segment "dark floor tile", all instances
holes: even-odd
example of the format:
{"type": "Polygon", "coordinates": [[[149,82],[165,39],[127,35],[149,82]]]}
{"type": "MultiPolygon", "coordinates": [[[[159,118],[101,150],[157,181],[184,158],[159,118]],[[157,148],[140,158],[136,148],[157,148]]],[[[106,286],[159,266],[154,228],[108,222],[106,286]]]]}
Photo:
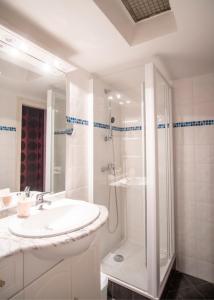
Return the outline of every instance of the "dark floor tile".
{"type": "MultiPolygon", "coordinates": [[[[203,280],[176,271],[171,273],[162,295],[161,300],[188,300],[192,299],[197,300],[205,300],[210,299],[214,300],[214,284],[209,283],[203,280]]],[[[108,300],[112,300],[112,298],[119,300],[147,300],[147,298],[128,289],[113,282],[109,281],[108,288],[108,300]]]]}
{"type": "Polygon", "coordinates": [[[112,296],[113,283],[109,280],[108,283],[107,294],[108,298],[111,298],[112,296]]]}
{"type": "Polygon", "coordinates": [[[203,295],[205,299],[214,299],[214,284],[209,283],[205,283],[207,284],[197,286],[196,288],[199,293],[203,295]]]}
{"type": "Polygon", "coordinates": [[[132,300],[150,300],[144,296],[134,292],[132,292],[132,300]]]}
{"type": "Polygon", "coordinates": [[[180,294],[176,291],[170,291],[165,294],[165,295],[163,294],[161,298],[163,300],[181,300],[182,298],[180,294]]]}
{"type": "Polygon", "coordinates": [[[132,298],[132,291],[126,288],[115,283],[112,283],[111,286],[111,291],[109,291],[109,293],[111,296],[111,297],[116,299],[117,300],[131,300],[132,298]]]}
{"type": "Polygon", "coordinates": [[[191,299],[198,300],[204,299],[204,296],[197,291],[194,287],[189,287],[191,288],[180,289],[179,294],[182,298],[183,299],[187,300],[191,299]]]}
{"type": "Polygon", "coordinates": [[[192,287],[192,285],[190,281],[188,281],[187,276],[184,274],[179,272],[175,272],[171,278],[169,280],[166,286],[170,291],[173,290],[177,290],[177,291],[184,288],[192,287]]]}
{"type": "Polygon", "coordinates": [[[193,284],[193,285],[197,287],[197,286],[207,284],[208,282],[199,278],[198,278],[188,275],[185,274],[187,280],[193,284]]]}

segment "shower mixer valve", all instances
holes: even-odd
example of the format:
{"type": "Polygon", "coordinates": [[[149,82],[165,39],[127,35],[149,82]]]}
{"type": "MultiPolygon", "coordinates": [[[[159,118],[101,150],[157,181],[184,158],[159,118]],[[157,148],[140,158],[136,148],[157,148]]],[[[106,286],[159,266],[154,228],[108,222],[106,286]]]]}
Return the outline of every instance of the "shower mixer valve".
{"type": "Polygon", "coordinates": [[[107,166],[105,166],[101,167],[101,172],[108,172],[116,170],[115,169],[115,164],[113,163],[108,163],[107,166]]]}

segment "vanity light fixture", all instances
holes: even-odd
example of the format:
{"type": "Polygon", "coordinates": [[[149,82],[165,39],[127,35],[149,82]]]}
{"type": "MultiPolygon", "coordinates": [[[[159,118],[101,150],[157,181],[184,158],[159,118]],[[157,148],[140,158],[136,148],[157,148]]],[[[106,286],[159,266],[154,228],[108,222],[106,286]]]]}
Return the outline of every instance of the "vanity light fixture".
{"type": "Polygon", "coordinates": [[[65,74],[70,72],[76,69],[76,67],[70,63],[60,58],[48,51],[42,48],[30,41],[26,39],[14,32],[1,25],[0,26],[0,45],[2,45],[1,49],[7,53],[12,54],[10,55],[16,56],[21,55],[23,60],[27,61],[29,63],[31,62],[33,65],[42,66],[46,72],[51,72],[51,74],[57,76],[63,73],[65,74]]]}
{"type": "Polygon", "coordinates": [[[55,59],[53,64],[54,64],[55,67],[58,68],[60,67],[60,64],[58,60],[56,59],[55,59]]]}
{"type": "Polygon", "coordinates": [[[19,50],[18,50],[15,48],[10,48],[8,51],[9,54],[14,57],[18,57],[20,54],[19,50]]]}
{"type": "Polygon", "coordinates": [[[46,73],[50,73],[51,71],[51,66],[45,63],[42,65],[42,68],[46,73]]]}
{"type": "Polygon", "coordinates": [[[29,49],[28,45],[24,42],[21,42],[19,46],[19,49],[23,51],[23,52],[27,52],[29,49]]]}

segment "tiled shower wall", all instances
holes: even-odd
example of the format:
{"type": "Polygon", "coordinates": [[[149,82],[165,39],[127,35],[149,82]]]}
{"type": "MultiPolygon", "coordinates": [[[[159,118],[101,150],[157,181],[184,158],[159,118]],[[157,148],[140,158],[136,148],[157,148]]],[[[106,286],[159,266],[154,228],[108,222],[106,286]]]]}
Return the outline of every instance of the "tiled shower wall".
{"type": "MultiPolygon", "coordinates": [[[[145,245],[145,193],[144,186],[135,184],[121,189],[122,194],[122,198],[125,204],[126,212],[126,230],[125,235],[126,239],[133,243],[141,245],[143,248],[145,245]]],[[[124,177],[133,178],[137,180],[143,180],[144,174],[144,154],[143,156],[144,148],[144,131],[140,130],[131,130],[129,131],[121,132],[121,148],[122,168],[124,175],[124,177]]],[[[139,101],[135,102],[131,102],[130,104],[122,106],[121,113],[121,123],[123,127],[139,127],[143,126],[142,119],[141,103],[139,98],[139,101]]]]}
{"type": "MultiPolygon", "coordinates": [[[[209,281],[214,282],[214,122],[203,122],[202,126],[195,126],[195,123],[184,123],[185,127],[180,127],[174,128],[174,144],[175,166],[175,202],[176,224],[176,238],[177,266],[178,270],[209,281]]],[[[173,100],[174,122],[179,122],[209,120],[214,120],[214,74],[208,74],[208,75],[174,81],[174,95],[173,100]]]]}
{"type": "MultiPolygon", "coordinates": [[[[113,175],[108,171],[102,172],[101,168],[106,166],[110,163],[115,163],[115,167],[117,171],[121,169],[121,154],[120,156],[121,140],[120,138],[121,134],[119,131],[113,131],[113,140],[106,141],[104,140],[105,136],[109,134],[109,130],[95,125],[93,128],[94,141],[93,158],[94,163],[93,166],[94,171],[93,194],[93,199],[95,203],[106,206],[109,210],[109,224],[106,224],[101,230],[102,243],[101,244],[101,256],[104,256],[120,242],[123,237],[123,200],[121,197],[121,191],[117,187],[117,196],[119,220],[118,226],[114,233],[109,233],[108,226],[112,232],[116,227],[117,220],[115,192],[114,187],[110,186],[110,184],[113,179],[113,175]],[[113,159],[113,147],[114,145],[115,161],[113,159]]],[[[109,115],[110,117],[108,94],[106,95],[104,90],[109,88],[105,83],[98,79],[94,79],[93,84],[94,101],[93,110],[93,116],[95,124],[109,125],[109,115]]],[[[120,126],[120,105],[113,103],[111,105],[112,115],[115,119],[114,126],[120,126]]]]}

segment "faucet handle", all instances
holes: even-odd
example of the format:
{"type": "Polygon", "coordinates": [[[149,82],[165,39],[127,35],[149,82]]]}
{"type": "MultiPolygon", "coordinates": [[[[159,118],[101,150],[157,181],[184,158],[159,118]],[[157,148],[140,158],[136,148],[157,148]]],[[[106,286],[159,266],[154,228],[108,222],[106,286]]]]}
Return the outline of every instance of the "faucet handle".
{"type": "MultiPolygon", "coordinates": [[[[36,205],[37,205],[45,201],[44,199],[43,197],[46,193],[47,194],[51,192],[42,192],[36,195],[36,205]]],[[[50,202],[48,201],[46,201],[46,202],[50,202]]]]}
{"type": "Polygon", "coordinates": [[[27,198],[28,197],[30,196],[30,186],[26,186],[24,190],[24,192],[27,198]]]}

